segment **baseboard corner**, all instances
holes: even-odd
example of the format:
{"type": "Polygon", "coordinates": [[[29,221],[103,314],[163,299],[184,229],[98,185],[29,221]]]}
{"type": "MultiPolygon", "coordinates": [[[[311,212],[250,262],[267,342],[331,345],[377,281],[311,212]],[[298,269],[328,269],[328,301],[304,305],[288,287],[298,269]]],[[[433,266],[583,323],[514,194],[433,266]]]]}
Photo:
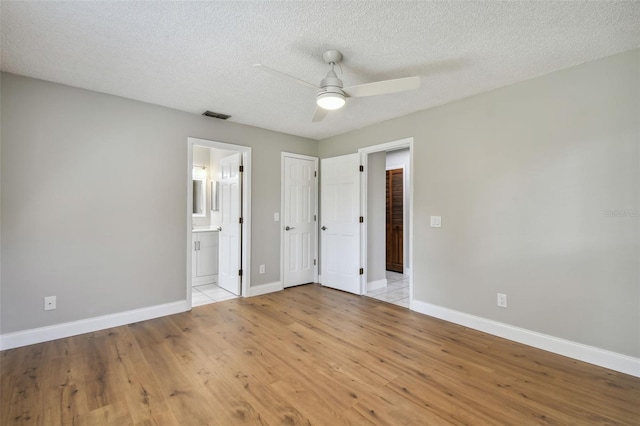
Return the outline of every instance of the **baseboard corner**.
{"type": "Polygon", "coordinates": [[[384,288],[387,286],[387,280],[386,278],[378,280],[367,282],[366,287],[366,292],[367,292],[379,289],[384,288]]]}

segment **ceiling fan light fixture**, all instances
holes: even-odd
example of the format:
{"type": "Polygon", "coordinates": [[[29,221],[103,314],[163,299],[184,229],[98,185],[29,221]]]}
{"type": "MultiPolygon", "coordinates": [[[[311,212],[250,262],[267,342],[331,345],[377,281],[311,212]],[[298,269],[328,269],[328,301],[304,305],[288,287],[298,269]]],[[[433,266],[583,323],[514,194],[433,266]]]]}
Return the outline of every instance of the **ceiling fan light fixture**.
{"type": "Polygon", "coordinates": [[[345,98],[343,94],[331,92],[322,93],[317,96],[317,105],[324,109],[331,110],[335,110],[340,108],[345,105],[345,98]]]}
{"type": "Polygon", "coordinates": [[[318,86],[281,71],[259,64],[253,65],[258,68],[318,90],[316,94],[316,100],[317,106],[311,121],[319,122],[327,115],[328,111],[340,109],[344,106],[347,98],[365,97],[395,93],[420,88],[420,76],[415,76],[396,79],[379,81],[352,86],[345,88],[343,82],[335,72],[335,68],[343,59],[342,54],[336,50],[328,50],[323,55],[323,59],[331,67],[318,86]]]}

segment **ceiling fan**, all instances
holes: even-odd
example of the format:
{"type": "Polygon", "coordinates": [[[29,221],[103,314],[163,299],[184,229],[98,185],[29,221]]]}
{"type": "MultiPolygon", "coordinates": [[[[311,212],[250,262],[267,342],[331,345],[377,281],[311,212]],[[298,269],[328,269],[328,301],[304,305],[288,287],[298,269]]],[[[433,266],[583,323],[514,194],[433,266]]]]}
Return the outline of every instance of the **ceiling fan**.
{"type": "Polygon", "coordinates": [[[362,97],[387,94],[420,88],[420,78],[417,76],[390,80],[386,80],[348,87],[343,87],[343,82],[337,75],[334,70],[335,65],[341,61],[343,56],[338,50],[330,50],[323,53],[323,59],[331,68],[324,79],[322,79],[319,86],[297,78],[285,73],[266,66],[261,64],[256,64],[253,66],[297,82],[304,85],[318,90],[316,97],[317,108],[312,119],[313,122],[321,121],[327,114],[331,110],[335,110],[341,108],[345,103],[347,97],[362,97]]]}

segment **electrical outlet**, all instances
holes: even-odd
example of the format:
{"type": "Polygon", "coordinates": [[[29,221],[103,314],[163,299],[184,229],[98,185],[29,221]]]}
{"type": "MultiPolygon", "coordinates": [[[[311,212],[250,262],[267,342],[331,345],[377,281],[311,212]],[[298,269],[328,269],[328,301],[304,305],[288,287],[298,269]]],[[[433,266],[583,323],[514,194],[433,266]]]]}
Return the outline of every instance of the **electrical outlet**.
{"type": "Polygon", "coordinates": [[[56,296],[49,296],[44,298],[44,310],[55,310],[56,308],[56,296]]]}
{"type": "Polygon", "coordinates": [[[259,266],[259,272],[260,274],[264,274],[265,272],[265,265],[263,264],[259,266]]]}
{"type": "Polygon", "coordinates": [[[507,295],[505,294],[497,293],[497,305],[498,307],[507,308],[507,295]]]}
{"type": "Polygon", "coordinates": [[[274,213],[274,221],[277,222],[280,220],[280,217],[279,213],[275,212],[277,213],[274,213]]]}

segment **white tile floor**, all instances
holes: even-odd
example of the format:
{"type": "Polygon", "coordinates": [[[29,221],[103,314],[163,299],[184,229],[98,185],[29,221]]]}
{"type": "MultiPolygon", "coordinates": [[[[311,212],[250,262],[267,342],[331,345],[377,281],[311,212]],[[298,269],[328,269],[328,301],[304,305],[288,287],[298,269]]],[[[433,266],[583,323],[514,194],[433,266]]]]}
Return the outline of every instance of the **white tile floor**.
{"type": "Polygon", "coordinates": [[[214,303],[239,297],[227,291],[214,284],[206,284],[192,287],[192,307],[214,303]]]}
{"type": "Polygon", "coordinates": [[[403,274],[389,271],[386,271],[387,285],[386,287],[367,292],[366,296],[390,303],[407,308],[409,308],[409,277],[403,274]]]}

